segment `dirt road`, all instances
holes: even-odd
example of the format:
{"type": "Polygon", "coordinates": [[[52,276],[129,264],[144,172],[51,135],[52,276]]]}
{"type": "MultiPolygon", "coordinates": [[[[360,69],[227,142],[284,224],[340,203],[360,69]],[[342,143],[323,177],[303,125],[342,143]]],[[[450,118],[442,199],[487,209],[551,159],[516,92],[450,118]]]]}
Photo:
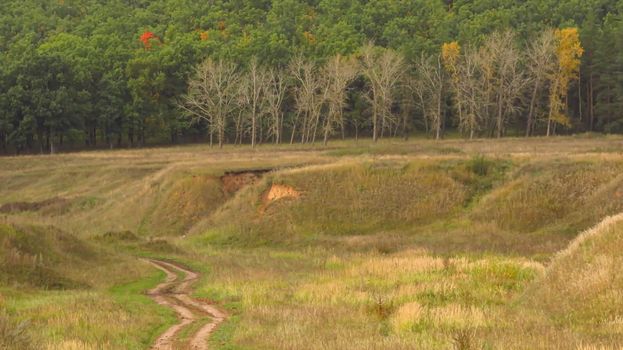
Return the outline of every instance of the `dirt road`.
{"type": "Polygon", "coordinates": [[[227,315],[214,306],[190,296],[192,284],[199,278],[199,274],[179,265],[161,260],[149,259],[148,262],[165,273],[166,277],[165,281],[149,291],[148,295],[159,304],[173,309],[178,314],[179,322],[172,326],[159,336],[151,349],[156,350],[174,350],[181,349],[204,350],[208,349],[207,341],[211,333],[226,319],[227,315]],[[182,331],[188,327],[195,331],[186,333],[182,331]]]}

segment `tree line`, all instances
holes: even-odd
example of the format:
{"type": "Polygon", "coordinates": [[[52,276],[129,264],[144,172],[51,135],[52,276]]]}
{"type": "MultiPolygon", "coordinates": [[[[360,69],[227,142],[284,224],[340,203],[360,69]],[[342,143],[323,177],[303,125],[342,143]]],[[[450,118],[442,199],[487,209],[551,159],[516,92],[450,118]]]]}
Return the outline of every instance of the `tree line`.
{"type": "Polygon", "coordinates": [[[459,132],[464,138],[559,134],[590,131],[623,133],[623,41],[623,0],[528,0],[524,1],[372,0],[250,0],[194,2],[187,0],[57,0],[5,0],[0,7],[0,153],[45,153],[56,150],[127,147],[188,142],[239,143],[290,142],[324,142],[334,137],[388,137],[424,133],[435,139],[459,132]],[[230,77],[216,86],[196,76],[201,71],[230,77]],[[215,102],[202,96],[201,89],[227,89],[223,99],[215,102]]]}
{"type": "Polygon", "coordinates": [[[400,52],[368,43],[351,56],[336,55],[318,63],[298,54],[283,68],[260,65],[254,57],[245,68],[230,61],[207,59],[197,66],[179,105],[193,120],[206,122],[211,146],[216,141],[221,146],[228,141],[236,144],[247,142],[253,146],[263,142],[282,143],[284,134],[289,136],[289,142],[312,143],[321,138],[324,144],[339,130],[344,138],[346,128],[354,129],[356,138],[360,127],[369,127],[373,141],[386,136],[407,136],[418,120],[423,129],[437,139],[442,138],[446,124],[455,124],[464,137],[501,137],[507,134],[507,126],[524,124],[525,136],[555,133],[557,128],[570,126],[568,92],[571,83],[579,79],[580,59],[584,51],[576,28],[546,29],[522,48],[517,43],[517,36],[513,31],[495,32],[485,38],[480,46],[463,49],[457,41],[443,44],[438,55],[421,55],[411,65],[400,52]],[[359,110],[353,110],[351,101],[362,101],[359,110]],[[446,120],[451,115],[455,121],[446,120]]]}

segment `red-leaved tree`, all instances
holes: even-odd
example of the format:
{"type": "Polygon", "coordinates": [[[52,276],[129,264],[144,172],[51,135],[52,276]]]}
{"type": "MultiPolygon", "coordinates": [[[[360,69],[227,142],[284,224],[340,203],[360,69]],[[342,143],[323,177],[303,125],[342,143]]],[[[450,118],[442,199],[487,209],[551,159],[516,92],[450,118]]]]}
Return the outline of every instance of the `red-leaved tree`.
{"type": "Polygon", "coordinates": [[[154,39],[158,39],[158,38],[153,32],[149,31],[145,31],[140,37],[139,39],[143,44],[146,50],[151,48],[151,45],[150,40],[154,39]]]}

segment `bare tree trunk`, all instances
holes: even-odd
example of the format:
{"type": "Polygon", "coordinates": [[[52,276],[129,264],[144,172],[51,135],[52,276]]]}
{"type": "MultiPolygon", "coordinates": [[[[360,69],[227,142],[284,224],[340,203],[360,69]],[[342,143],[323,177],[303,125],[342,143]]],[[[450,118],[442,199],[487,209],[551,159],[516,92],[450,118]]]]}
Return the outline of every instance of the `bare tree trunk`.
{"type": "Polygon", "coordinates": [[[237,145],[239,141],[242,142],[240,133],[241,125],[241,117],[242,113],[240,110],[236,119],[235,126],[235,134],[234,145],[237,145]]]}
{"type": "MultiPolygon", "coordinates": [[[[252,148],[255,148],[256,142],[256,127],[257,119],[255,113],[256,112],[252,112],[252,125],[251,138],[251,142],[252,148]]],[[[254,103],[252,108],[255,109],[255,105],[254,103]]]]}
{"type": "Polygon", "coordinates": [[[376,106],[373,106],[373,141],[376,142],[377,142],[377,132],[378,116],[376,108],[376,106]]]}
{"type": "Polygon", "coordinates": [[[440,89],[438,93],[437,116],[438,115],[437,119],[436,132],[436,140],[440,140],[441,138],[442,118],[441,119],[442,113],[442,90],[440,89]]]}
{"type": "Polygon", "coordinates": [[[581,86],[582,88],[581,69],[579,69],[578,74],[578,101],[579,117],[580,121],[585,122],[583,119],[583,112],[582,95],[581,86]]]}
{"type": "Polygon", "coordinates": [[[403,138],[406,142],[408,140],[407,125],[407,121],[408,115],[406,112],[403,114],[402,123],[402,132],[403,138]]]}
{"type": "Polygon", "coordinates": [[[429,118],[426,114],[425,103],[424,98],[422,93],[420,91],[419,96],[421,109],[423,114],[423,118],[425,130],[427,134],[427,136],[430,132],[429,122],[429,118]]]}
{"type": "MultiPolygon", "coordinates": [[[[251,144],[252,148],[255,148],[256,144],[256,138],[257,130],[256,132],[257,120],[257,109],[255,96],[252,96],[251,101],[252,99],[251,108],[252,129],[251,132],[251,144]]],[[[254,95],[255,94],[256,84],[257,84],[255,72],[253,72],[251,77],[252,81],[252,89],[253,89],[251,93],[254,95]]]]}
{"type": "Polygon", "coordinates": [[[380,129],[380,134],[379,138],[382,139],[383,139],[385,128],[386,128],[385,123],[386,118],[381,118],[381,125],[379,129],[380,129]]]}
{"type": "Polygon", "coordinates": [[[552,124],[551,113],[550,116],[548,118],[547,125],[547,129],[546,136],[549,137],[551,133],[551,128],[552,124]]]}
{"type": "Polygon", "coordinates": [[[303,144],[307,142],[307,135],[309,128],[308,124],[309,122],[308,118],[309,118],[306,114],[303,120],[302,119],[301,132],[301,144],[303,144]]]}
{"type": "Polygon", "coordinates": [[[527,137],[531,136],[532,125],[534,116],[535,107],[537,95],[540,83],[539,80],[536,80],[534,88],[532,94],[531,99],[527,121],[525,137],[527,137]]]}
{"type": "Polygon", "coordinates": [[[330,121],[327,117],[327,120],[325,121],[324,132],[323,144],[326,146],[328,142],[329,133],[330,129],[328,123],[329,125],[330,121]]]}
{"type": "Polygon", "coordinates": [[[496,122],[497,126],[497,130],[496,134],[497,138],[501,138],[502,134],[503,120],[502,112],[503,114],[503,97],[502,97],[504,93],[502,90],[502,84],[500,83],[498,95],[498,106],[496,122]]]}
{"type": "Polygon", "coordinates": [[[294,123],[292,129],[290,141],[290,144],[293,144],[295,136],[297,123],[298,120],[298,116],[294,121],[294,123]]]}
{"type": "Polygon", "coordinates": [[[284,116],[283,113],[280,117],[279,123],[278,134],[278,141],[276,142],[280,143],[282,142],[283,134],[283,130],[284,116]]]}
{"type": "Polygon", "coordinates": [[[441,139],[441,130],[443,126],[443,109],[442,105],[443,93],[443,87],[441,59],[439,56],[437,59],[437,75],[439,80],[438,83],[438,93],[437,100],[438,98],[437,111],[438,119],[437,130],[437,140],[441,139]]]}
{"type": "Polygon", "coordinates": [[[52,133],[49,133],[48,140],[50,152],[51,155],[54,155],[56,152],[54,141],[54,137],[52,133]]]}
{"type": "Polygon", "coordinates": [[[589,131],[593,131],[594,123],[594,97],[593,78],[593,74],[592,69],[590,75],[590,76],[588,84],[589,85],[588,89],[589,89],[588,95],[589,101],[588,111],[589,115],[589,131]]]}
{"type": "Polygon", "coordinates": [[[314,125],[312,137],[311,143],[314,144],[315,142],[316,137],[317,133],[317,129],[319,122],[319,115],[318,113],[314,119],[314,125]]]}
{"type": "Polygon", "coordinates": [[[441,138],[441,122],[439,119],[437,122],[436,130],[436,134],[435,138],[436,140],[440,140],[441,138]]]}

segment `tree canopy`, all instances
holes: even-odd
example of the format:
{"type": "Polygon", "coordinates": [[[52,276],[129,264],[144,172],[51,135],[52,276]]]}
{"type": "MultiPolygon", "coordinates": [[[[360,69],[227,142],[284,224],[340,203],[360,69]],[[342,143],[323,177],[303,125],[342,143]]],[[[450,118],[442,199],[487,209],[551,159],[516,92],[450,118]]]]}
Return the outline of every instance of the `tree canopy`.
{"type": "MultiPolygon", "coordinates": [[[[430,131],[433,118],[440,128],[487,136],[482,127],[475,125],[483,106],[468,105],[466,98],[477,95],[465,83],[465,77],[479,50],[490,44],[494,34],[513,33],[504,44],[507,50],[528,51],[532,42],[551,29],[562,44],[556,51],[565,55],[555,77],[534,77],[526,72],[527,86],[520,97],[501,94],[518,88],[514,68],[529,66],[530,58],[499,53],[499,59],[510,65],[486,82],[508,85],[493,102],[499,107],[494,135],[543,134],[551,122],[539,124],[538,114],[548,106],[557,133],[590,131],[623,132],[623,0],[224,0],[202,1],[180,0],[3,0],[0,9],[0,152],[48,152],[56,149],[135,146],[207,140],[210,123],[190,117],[181,106],[199,66],[209,60],[235,65],[240,80],[248,79],[248,67],[257,64],[274,85],[287,78],[275,74],[288,71],[295,57],[303,57],[319,70],[331,68],[326,64],[337,57],[360,60],[367,44],[396,54],[409,78],[401,82],[402,89],[391,98],[376,96],[379,112],[374,110],[375,95],[370,93],[372,69],[344,80],[343,90],[335,91],[340,97],[320,108],[331,117],[320,124],[321,140],[341,128],[341,135],[380,135],[377,123],[392,119],[405,130],[430,131]],[[416,70],[427,62],[433,65],[430,75],[440,66],[444,71],[443,84],[429,83],[437,88],[435,114],[430,108],[416,108],[422,100],[423,77],[416,70]],[[546,88],[548,82],[555,85],[546,100],[532,100],[533,92],[546,88]],[[508,103],[526,105],[520,112],[508,107],[508,103]],[[450,56],[440,59],[443,45],[450,56]],[[413,107],[405,100],[409,94],[413,107]],[[534,90],[534,79],[540,83],[534,90]]],[[[220,130],[221,141],[258,143],[270,138],[287,140],[290,135],[267,122],[266,126],[240,136],[237,131],[220,130]]],[[[295,81],[287,82],[294,85],[282,98],[282,111],[272,111],[273,119],[287,125],[297,117],[295,81]]]]}

